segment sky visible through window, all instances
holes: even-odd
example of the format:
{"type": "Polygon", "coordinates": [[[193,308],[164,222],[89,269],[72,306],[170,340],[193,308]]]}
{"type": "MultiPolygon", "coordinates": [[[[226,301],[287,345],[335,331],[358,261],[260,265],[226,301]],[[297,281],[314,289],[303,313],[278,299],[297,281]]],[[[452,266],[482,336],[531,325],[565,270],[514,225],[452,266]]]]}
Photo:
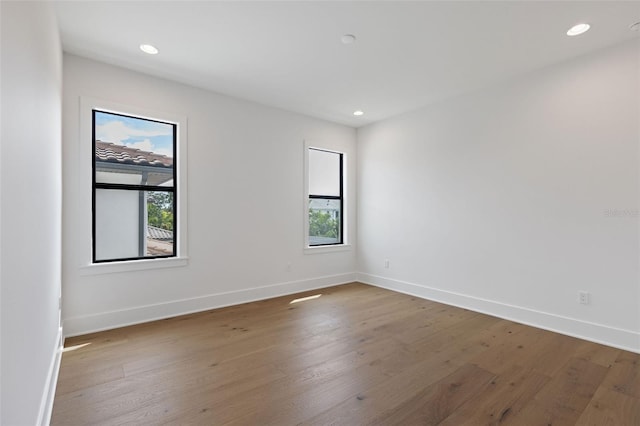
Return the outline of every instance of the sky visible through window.
{"type": "Polygon", "coordinates": [[[173,158],[173,126],[169,124],[131,117],[96,111],[95,118],[95,123],[96,139],[105,142],[109,142],[163,155],[173,158]]]}

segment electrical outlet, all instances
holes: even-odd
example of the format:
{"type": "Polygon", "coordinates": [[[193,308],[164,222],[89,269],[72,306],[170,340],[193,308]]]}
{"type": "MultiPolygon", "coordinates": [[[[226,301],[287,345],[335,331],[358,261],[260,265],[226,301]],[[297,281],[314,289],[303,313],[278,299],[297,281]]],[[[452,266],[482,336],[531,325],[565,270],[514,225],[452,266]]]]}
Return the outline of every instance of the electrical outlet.
{"type": "Polygon", "coordinates": [[[390,263],[389,259],[385,259],[384,264],[385,269],[389,269],[390,267],[390,263]]]}
{"type": "Polygon", "coordinates": [[[586,305],[590,304],[590,294],[587,292],[580,291],[578,294],[580,304],[586,305]]]}

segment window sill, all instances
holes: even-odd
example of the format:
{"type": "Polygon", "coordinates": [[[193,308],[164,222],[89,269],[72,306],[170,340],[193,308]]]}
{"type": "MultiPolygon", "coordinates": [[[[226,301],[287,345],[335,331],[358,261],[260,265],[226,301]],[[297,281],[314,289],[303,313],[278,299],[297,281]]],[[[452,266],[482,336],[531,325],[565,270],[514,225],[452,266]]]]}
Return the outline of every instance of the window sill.
{"type": "Polygon", "coordinates": [[[182,267],[188,265],[188,257],[178,257],[176,258],[171,258],[138,260],[117,262],[99,263],[87,265],[80,268],[80,275],[84,276],[135,271],[159,269],[164,268],[182,267]]]}
{"type": "Polygon", "coordinates": [[[304,248],[304,254],[317,254],[337,252],[346,251],[351,251],[351,245],[347,244],[340,244],[342,245],[322,246],[318,246],[310,247],[308,246],[304,248]]]}

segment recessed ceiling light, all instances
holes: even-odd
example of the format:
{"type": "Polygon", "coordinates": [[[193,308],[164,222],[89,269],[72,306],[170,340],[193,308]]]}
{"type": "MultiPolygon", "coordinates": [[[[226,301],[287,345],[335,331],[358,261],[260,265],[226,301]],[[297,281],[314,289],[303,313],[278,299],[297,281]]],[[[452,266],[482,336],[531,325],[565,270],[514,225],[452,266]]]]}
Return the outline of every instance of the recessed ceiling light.
{"type": "Polygon", "coordinates": [[[357,110],[353,112],[353,115],[356,116],[361,116],[365,113],[364,112],[360,110],[357,110]]]}
{"type": "Polygon", "coordinates": [[[341,39],[342,43],[346,45],[347,44],[351,44],[355,42],[356,41],[356,37],[354,35],[350,34],[346,34],[341,37],[341,39]]]}
{"type": "Polygon", "coordinates": [[[148,54],[154,55],[158,53],[159,52],[157,48],[151,45],[147,44],[141,44],[140,47],[140,49],[144,52],[148,54]]]}
{"type": "Polygon", "coordinates": [[[567,31],[567,35],[570,36],[576,36],[584,33],[590,29],[590,25],[586,23],[581,23],[574,26],[567,31]]]}
{"type": "Polygon", "coordinates": [[[630,25],[629,28],[631,31],[635,31],[636,32],[640,31],[640,21],[630,25]]]}

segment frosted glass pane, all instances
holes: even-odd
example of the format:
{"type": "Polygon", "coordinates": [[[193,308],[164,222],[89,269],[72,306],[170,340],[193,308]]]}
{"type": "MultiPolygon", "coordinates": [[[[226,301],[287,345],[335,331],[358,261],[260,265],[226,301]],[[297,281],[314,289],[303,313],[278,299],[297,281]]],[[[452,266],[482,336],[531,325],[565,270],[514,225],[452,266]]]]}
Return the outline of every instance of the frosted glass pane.
{"type": "Polygon", "coordinates": [[[95,260],[106,260],[137,257],[139,252],[138,244],[139,240],[139,191],[111,190],[97,189],[95,195],[95,260]]]}
{"type": "Polygon", "coordinates": [[[174,243],[173,232],[174,228],[173,193],[158,191],[147,191],[97,189],[95,195],[95,239],[96,261],[163,256],[174,256],[174,243]]]}
{"type": "Polygon", "coordinates": [[[314,195],[323,195],[340,196],[340,168],[341,154],[313,149],[309,149],[309,194],[314,195]]]}

